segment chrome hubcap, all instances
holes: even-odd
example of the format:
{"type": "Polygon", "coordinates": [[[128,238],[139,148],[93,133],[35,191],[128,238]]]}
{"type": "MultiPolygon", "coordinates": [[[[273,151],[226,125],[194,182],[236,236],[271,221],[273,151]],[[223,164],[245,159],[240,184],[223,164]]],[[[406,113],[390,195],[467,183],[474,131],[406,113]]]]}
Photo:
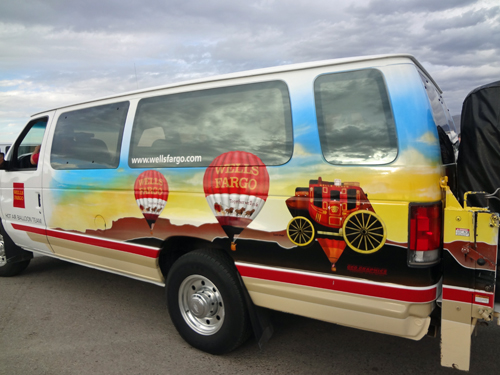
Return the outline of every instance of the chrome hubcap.
{"type": "Polygon", "coordinates": [[[0,267],[4,266],[7,262],[5,252],[4,240],[2,235],[0,233],[0,267]]]}
{"type": "Polygon", "coordinates": [[[191,275],[184,280],[179,289],[179,306],[184,319],[191,329],[200,334],[207,336],[215,334],[222,327],[225,315],[225,311],[222,297],[214,284],[206,277],[199,275],[191,275]]]}

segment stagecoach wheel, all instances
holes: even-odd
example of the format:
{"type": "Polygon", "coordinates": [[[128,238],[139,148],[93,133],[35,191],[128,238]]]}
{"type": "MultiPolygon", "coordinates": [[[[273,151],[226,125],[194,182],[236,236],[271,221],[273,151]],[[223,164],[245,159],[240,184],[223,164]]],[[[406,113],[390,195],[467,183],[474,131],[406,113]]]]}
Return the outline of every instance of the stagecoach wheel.
{"type": "Polygon", "coordinates": [[[221,354],[226,353],[236,348],[248,338],[250,333],[249,319],[241,285],[237,276],[235,268],[224,255],[215,250],[197,250],[185,254],[175,262],[169,272],[166,284],[167,301],[169,312],[172,322],[183,339],[193,347],[212,354],[221,354]]]}
{"type": "Polygon", "coordinates": [[[386,229],[384,224],[377,214],[373,212],[364,210],[352,212],[345,220],[343,227],[343,235],[346,242],[353,250],[359,253],[366,254],[377,252],[385,243],[386,237],[386,229]]]}
{"type": "Polygon", "coordinates": [[[301,216],[297,216],[292,219],[288,224],[287,229],[287,234],[291,242],[298,246],[305,246],[309,244],[314,240],[315,234],[315,230],[313,225],[311,221],[306,218],[301,216]]]}

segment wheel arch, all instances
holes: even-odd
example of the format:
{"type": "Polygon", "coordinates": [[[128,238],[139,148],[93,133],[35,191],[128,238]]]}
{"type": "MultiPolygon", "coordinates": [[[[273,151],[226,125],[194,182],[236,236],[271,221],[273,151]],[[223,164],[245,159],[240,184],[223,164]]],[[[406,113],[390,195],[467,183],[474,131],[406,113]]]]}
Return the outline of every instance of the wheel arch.
{"type": "Polygon", "coordinates": [[[237,271],[233,258],[222,248],[214,246],[212,242],[198,238],[186,236],[174,236],[165,240],[162,244],[158,261],[160,269],[165,280],[167,279],[169,271],[174,263],[183,255],[195,250],[206,249],[215,249],[225,256],[229,262],[233,265],[236,271],[237,271]]]}
{"type": "Polygon", "coordinates": [[[7,263],[15,263],[30,260],[33,258],[33,253],[29,251],[23,249],[19,246],[15,244],[6,231],[4,227],[1,218],[0,221],[0,233],[3,237],[3,243],[4,247],[5,255],[7,259],[7,263]]]}

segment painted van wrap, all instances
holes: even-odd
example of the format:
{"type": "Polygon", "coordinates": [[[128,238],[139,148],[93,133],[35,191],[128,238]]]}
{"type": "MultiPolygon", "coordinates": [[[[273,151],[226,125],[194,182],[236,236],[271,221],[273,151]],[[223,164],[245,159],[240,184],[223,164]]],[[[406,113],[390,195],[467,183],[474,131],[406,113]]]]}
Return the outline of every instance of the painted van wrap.
{"type": "MultiPolygon", "coordinates": [[[[289,86],[293,125],[294,150],[292,158],[282,166],[265,166],[257,156],[245,157],[245,164],[258,166],[259,174],[266,179],[254,184],[265,187],[253,195],[240,191],[230,191],[230,187],[238,176],[228,173],[226,191],[219,191],[223,186],[210,177],[217,164],[239,164],[244,153],[236,150],[219,156],[210,167],[163,168],[149,169],[131,168],[128,163],[130,135],[125,132],[119,167],[115,170],[51,170],[51,187],[44,200],[52,209],[45,214],[49,229],[85,234],[90,236],[158,246],[166,239],[176,236],[197,237],[229,250],[236,237],[238,246],[232,257],[241,261],[260,262],[311,271],[352,275],[411,284],[418,283],[428,285],[435,282],[432,272],[412,270],[406,276],[393,271],[398,267],[405,270],[408,238],[407,216],[409,202],[434,202],[442,199],[438,182],[441,175],[439,143],[428,100],[415,67],[409,63],[387,67],[379,67],[386,83],[398,138],[397,156],[392,163],[381,165],[335,165],[326,161],[321,150],[311,79],[320,76],[320,72],[290,81],[289,86]],[[297,187],[310,187],[310,181],[319,179],[333,185],[336,180],[347,189],[352,182],[362,188],[363,195],[357,198],[359,210],[367,213],[351,219],[371,220],[368,225],[384,230],[364,238],[365,245],[354,235],[346,242],[346,237],[333,237],[319,227],[304,248],[290,237],[290,224],[293,218],[285,201],[295,196],[297,187]],[[134,187],[141,175],[152,172],[164,177],[168,192],[161,206],[154,207],[154,217],[144,220],[146,207],[138,203],[134,187]],[[231,197],[239,204],[231,206],[228,202],[231,197]],[[251,202],[254,206],[246,207],[242,202],[251,202]],[[234,194],[243,194],[245,199],[237,198],[234,194]],[[370,208],[361,208],[367,201],[370,208]],[[225,162],[218,162],[229,157],[225,162]]],[[[337,224],[337,231],[347,230],[343,226],[348,215],[344,215],[337,224]]],[[[325,195],[325,212],[335,206],[325,195]]],[[[316,226],[313,215],[308,214],[307,219],[316,226]]],[[[285,74],[282,79],[288,83],[285,74]]],[[[127,128],[130,132],[130,119],[127,128]]]]}

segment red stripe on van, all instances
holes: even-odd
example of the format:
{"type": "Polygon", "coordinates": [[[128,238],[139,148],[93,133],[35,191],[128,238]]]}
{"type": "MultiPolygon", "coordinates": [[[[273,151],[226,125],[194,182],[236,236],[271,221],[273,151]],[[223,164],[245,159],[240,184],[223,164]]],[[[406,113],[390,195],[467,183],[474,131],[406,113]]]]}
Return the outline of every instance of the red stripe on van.
{"type": "Polygon", "coordinates": [[[158,249],[136,245],[124,242],[113,241],[104,239],[82,235],[78,235],[73,233],[40,228],[16,224],[12,224],[14,229],[39,234],[46,235],[49,239],[50,244],[50,237],[56,238],[99,247],[130,253],[152,258],[157,258],[159,254],[159,249],[158,249]]]}
{"type": "Polygon", "coordinates": [[[32,233],[43,235],[47,235],[45,228],[34,227],[17,224],[12,223],[12,227],[17,230],[20,230],[32,233]]]}
{"type": "Polygon", "coordinates": [[[237,263],[236,265],[242,277],[248,277],[293,284],[347,293],[414,303],[427,303],[433,301],[437,298],[437,285],[420,288],[416,287],[390,286],[378,283],[372,283],[364,281],[356,281],[323,275],[279,269],[237,263]]]}
{"type": "Polygon", "coordinates": [[[494,294],[481,291],[477,291],[470,289],[461,289],[443,285],[443,300],[448,300],[452,301],[465,303],[469,304],[473,303],[478,305],[487,306],[493,308],[494,306],[494,294]],[[488,304],[482,301],[486,298],[488,299],[488,304]]]}

